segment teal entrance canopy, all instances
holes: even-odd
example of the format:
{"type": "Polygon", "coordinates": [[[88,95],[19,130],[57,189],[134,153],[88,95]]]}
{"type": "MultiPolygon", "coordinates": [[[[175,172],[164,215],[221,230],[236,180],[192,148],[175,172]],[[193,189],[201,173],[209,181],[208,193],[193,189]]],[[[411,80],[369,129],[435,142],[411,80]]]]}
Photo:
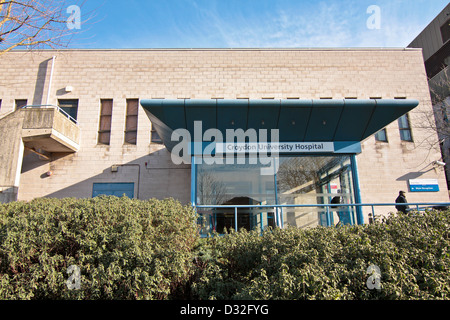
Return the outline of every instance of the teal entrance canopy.
{"type": "Polygon", "coordinates": [[[264,99],[260,100],[244,99],[229,100],[225,99],[210,99],[206,100],[190,99],[142,99],[141,104],[169,152],[178,141],[171,141],[172,132],[177,129],[186,129],[194,138],[194,121],[201,121],[203,131],[214,128],[220,130],[225,138],[226,129],[279,129],[279,142],[360,142],[386,126],[414,108],[420,103],[416,100],[408,99],[324,99],[314,100],[292,99],[264,99]]]}

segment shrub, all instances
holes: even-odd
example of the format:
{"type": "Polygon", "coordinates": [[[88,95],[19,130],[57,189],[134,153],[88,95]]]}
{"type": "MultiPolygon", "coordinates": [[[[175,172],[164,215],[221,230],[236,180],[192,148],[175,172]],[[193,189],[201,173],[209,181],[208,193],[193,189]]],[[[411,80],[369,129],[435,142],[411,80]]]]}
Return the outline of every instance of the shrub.
{"type": "Polygon", "coordinates": [[[310,229],[269,229],[262,233],[255,231],[232,231],[226,235],[200,239],[194,210],[172,199],[143,201],[112,197],[99,197],[91,199],[40,199],[29,202],[17,202],[0,205],[0,299],[273,299],[293,300],[302,299],[450,299],[450,211],[432,211],[421,213],[392,215],[380,222],[368,225],[334,228],[318,227],[310,229]],[[81,273],[79,290],[69,289],[66,282],[71,276],[67,272],[72,265],[77,266],[81,273]],[[369,288],[371,276],[367,271],[372,265],[380,270],[379,289],[369,288]]]}
{"type": "Polygon", "coordinates": [[[196,264],[202,271],[197,273],[193,286],[194,298],[201,299],[378,299],[450,299],[450,212],[431,212],[391,216],[382,222],[369,225],[334,228],[317,227],[305,230],[294,228],[268,230],[261,235],[257,232],[234,231],[223,237],[216,236],[201,243],[197,250],[196,264]],[[371,274],[366,273],[371,265],[377,266],[381,272],[380,289],[369,289],[367,282],[371,274]]]}
{"type": "Polygon", "coordinates": [[[0,299],[166,299],[189,277],[192,270],[191,263],[191,251],[198,237],[194,210],[172,199],[144,201],[102,196],[91,199],[39,199],[29,202],[17,202],[0,205],[0,299]],[[70,265],[76,265],[81,273],[80,290],[69,290],[66,281],[71,277],[67,272],[70,265]]]}

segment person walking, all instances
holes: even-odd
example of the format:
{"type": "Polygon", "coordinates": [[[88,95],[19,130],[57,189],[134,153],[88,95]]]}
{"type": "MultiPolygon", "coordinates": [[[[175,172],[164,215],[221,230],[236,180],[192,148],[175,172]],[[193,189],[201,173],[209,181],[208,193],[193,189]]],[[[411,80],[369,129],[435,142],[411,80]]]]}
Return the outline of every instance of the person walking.
{"type": "MultiPolygon", "coordinates": [[[[406,197],[405,196],[405,192],[403,191],[399,191],[399,194],[395,201],[395,203],[407,203],[406,197]]],[[[401,212],[406,213],[409,208],[409,206],[407,205],[400,205],[400,204],[395,206],[396,209],[401,212]]]]}

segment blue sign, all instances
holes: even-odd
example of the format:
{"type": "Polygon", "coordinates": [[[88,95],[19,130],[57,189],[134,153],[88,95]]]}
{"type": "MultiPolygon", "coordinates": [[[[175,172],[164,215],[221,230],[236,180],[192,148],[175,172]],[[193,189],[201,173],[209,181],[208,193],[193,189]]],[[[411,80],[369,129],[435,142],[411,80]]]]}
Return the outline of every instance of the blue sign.
{"type": "Polygon", "coordinates": [[[439,187],[437,179],[410,179],[409,182],[410,192],[437,192],[439,191],[439,187]]]}

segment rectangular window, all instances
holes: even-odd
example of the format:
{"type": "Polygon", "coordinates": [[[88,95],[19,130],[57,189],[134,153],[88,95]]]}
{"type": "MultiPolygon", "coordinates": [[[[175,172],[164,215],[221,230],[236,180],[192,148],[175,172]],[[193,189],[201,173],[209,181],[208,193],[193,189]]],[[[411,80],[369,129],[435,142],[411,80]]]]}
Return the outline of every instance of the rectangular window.
{"type": "Polygon", "coordinates": [[[386,128],[382,129],[376,133],[375,134],[375,140],[377,141],[384,142],[388,142],[386,129],[384,129],[386,128]]]}
{"type": "Polygon", "coordinates": [[[444,23],[445,24],[441,26],[440,31],[441,29],[441,34],[442,40],[445,45],[446,41],[450,39],[450,19],[449,19],[444,23]]]}
{"type": "Polygon", "coordinates": [[[1,109],[2,99],[0,99],[0,111],[1,109]]]}
{"type": "Polygon", "coordinates": [[[15,102],[15,110],[17,110],[27,105],[27,99],[16,99],[15,102]]]}
{"type": "Polygon", "coordinates": [[[134,198],[134,183],[94,183],[93,186],[93,194],[92,192],[93,197],[104,195],[115,196],[120,197],[125,196],[129,198],[134,198]]]}
{"type": "Polygon", "coordinates": [[[154,128],[152,124],[151,135],[151,143],[158,144],[162,144],[162,140],[154,128]]]}
{"type": "Polygon", "coordinates": [[[68,100],[63,99],[59,99],[58,101],[58,105],[61,110],[65,112],[64,113],[70,116],[72,121],[77,120],[78,106],[78,99],[68,100]]]}
{"type": "Polygon", "coordinates": [[[126,119],[125,132],[125,143],[128,144],[132,144],[136,145],[137,136],[138,116],[138,108],[139,104],[138,99],[127,99],[126,119]]]}
{"type": "Polygon", "coordinates": [[[400,132],[400,137],[402,141],[413,141],[412,137],[410,124],[408,114],[406,114],[404,115],[398,119],[398,123],[400,132]]]}
{"type": "Polygon", "coordinates": [[[101,99],[101,106],[99,126],[98,137],[98,143],[101,144],[110,145],[111,125],[112,116],[113,100],[111,99],[101,99]]]}

